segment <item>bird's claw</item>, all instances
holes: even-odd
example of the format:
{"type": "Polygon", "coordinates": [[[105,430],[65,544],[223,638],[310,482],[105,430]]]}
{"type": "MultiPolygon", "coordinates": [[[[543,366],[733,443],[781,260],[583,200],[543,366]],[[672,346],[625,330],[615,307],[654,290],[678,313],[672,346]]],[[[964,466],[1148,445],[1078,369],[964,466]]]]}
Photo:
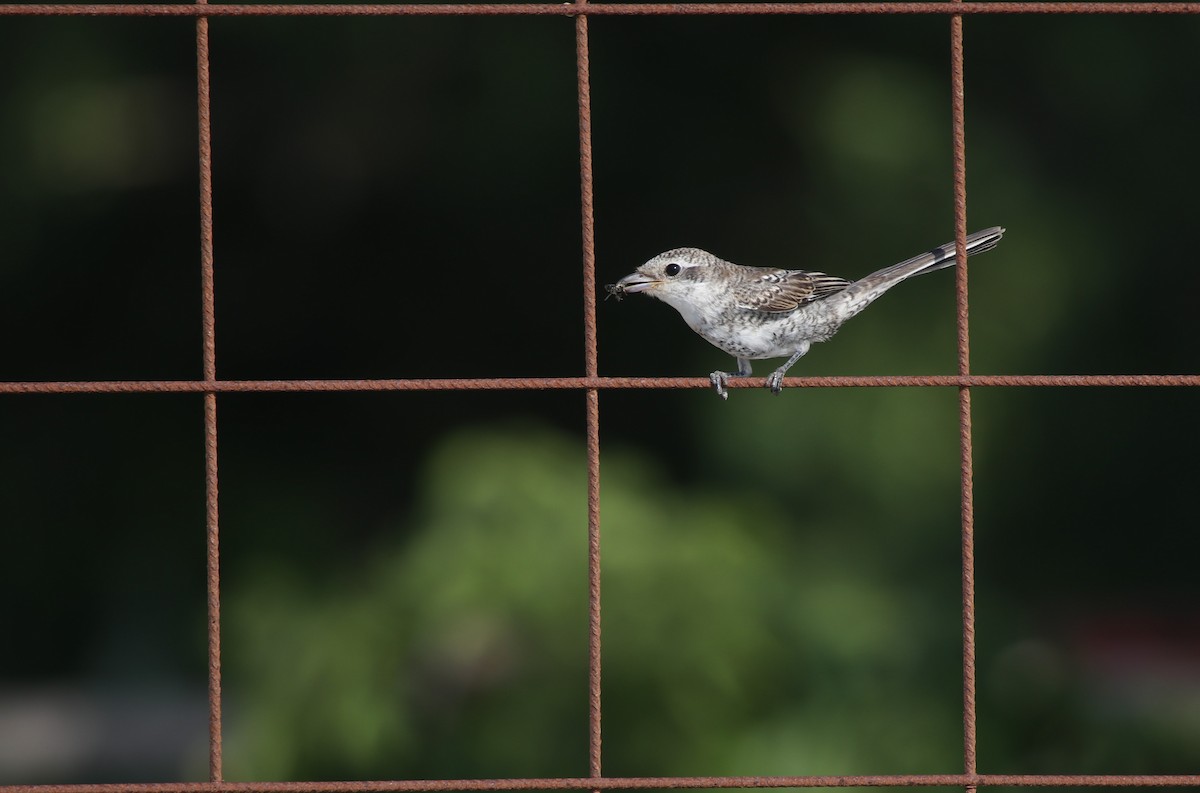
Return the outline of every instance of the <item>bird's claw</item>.
{"type": "Polygon", "coordinates": [[[721,371],[714,371],[709,375],[712,386],[718,395],[724,400],[728,400],[728,392],[726,385],[729,374],[721,371]]]}
{"type": "Polygon", "coordinates": [[[769,375],[767,379],[767,386],[773,394],[778,395],[782,392],[783,384],[784,372],[780,370],[776,370],[769,375]]]}

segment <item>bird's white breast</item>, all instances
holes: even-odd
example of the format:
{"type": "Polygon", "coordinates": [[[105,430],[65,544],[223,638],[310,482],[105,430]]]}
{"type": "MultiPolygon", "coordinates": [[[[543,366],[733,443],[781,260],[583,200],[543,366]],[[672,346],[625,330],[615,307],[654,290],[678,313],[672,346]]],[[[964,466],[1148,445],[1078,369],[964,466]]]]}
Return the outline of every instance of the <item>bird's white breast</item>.
{"type": "Polygon", "coordinates": [[[663,291],[656,293],[654,296],[676,309],[688,325],[695,331],[703,335],[702,329],[716,321],[720,313],[720,304],[711,294],[711,290],[705,285],[695,284],[686,295],[663,291]]]}

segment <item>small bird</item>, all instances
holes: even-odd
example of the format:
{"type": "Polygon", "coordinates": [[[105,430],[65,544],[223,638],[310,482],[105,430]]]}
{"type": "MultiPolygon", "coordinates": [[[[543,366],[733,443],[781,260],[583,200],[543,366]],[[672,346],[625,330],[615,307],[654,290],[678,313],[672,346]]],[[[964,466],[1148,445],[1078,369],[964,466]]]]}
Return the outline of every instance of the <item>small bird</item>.
{"type": "MultiPolygon", "coordinates": [[[[766,384],[775,395],[780,393],[786,371],[807,353],[812,343],[827,341],[846,322],[894,286],[910,277],[955,266],[956,246],[951,242],[852,282],[820,272],[736,265],[698,248],[678,248],[657,255],[606,289],[619,300],[626,294],[645,293],[674,307],[693,331],[737,360],[737,372],[713,371],[709,377],[720,398],[728,399],[728,378],[751,376],[751,361],[788,356],[787,361],[768,376],[766,384]]],[[[995,248],[1006,230],[997,226],[968,235],[965,246],[968,256],[995,248]]]]}

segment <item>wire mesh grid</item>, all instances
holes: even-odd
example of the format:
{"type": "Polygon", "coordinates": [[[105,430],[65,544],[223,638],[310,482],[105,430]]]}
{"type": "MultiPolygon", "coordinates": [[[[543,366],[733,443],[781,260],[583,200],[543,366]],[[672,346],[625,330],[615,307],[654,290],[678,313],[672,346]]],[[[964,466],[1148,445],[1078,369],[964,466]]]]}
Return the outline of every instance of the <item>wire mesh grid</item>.
{"type": "MultiPolygon", "coordinates": [[[[198,783],[90,784],[0,786],[0,793],[28,791],[75,793],[122,790],[162,793],[196,791],[272,791],[302,793],[328,791],[575,790],[822,787],[878,786],[1039,787],[1200,787],[1200,775],[1025,775],[980,773],[977,767],[974,538],[971,397],[975,387],[1200,387],[1200,375],[980,375],[971,373],[966,250],[967,209],[963,17],[974,14],[1200,14],[1200,3],[1010,2],[843,2],[814,3],[592,4],[584,0],[558,4],[420,4],[210,5],[198,0],[193,4],[52,4],[0,5],[0,16],[194,16],[196,42],[202,296],[203,380],[0,382],[0,394],[201,393],[204,397],[207,551],[209,782],[198,783]],[[920,14],[950,17],[954,223],[959,254],[956,272],[958,374],[930,376],[788,377],[788,387],[946,387],[958,390],[961,506],[963,773],[956,774],[688,777],[604,777],[601,748],[600,489],[599,390],[709,388],[708,378],[600,377],[597,362],[596,284],[588,18],[592,16],[777,15],[843,15],[920,14]],[[582,390],[586,393],[589,611],[588,772],[587,777],[315,782],[225,782],[222,758],[221,629],[218,472],[218,394],[236,392],[317,392],[527,390],[582,390]],[[216,365],[209,18],[220,16],[565,16],[574,17],[578,106],[585,358],[583,377],[419,379],[219,380],[216,365]]],[[[730,388],[759,387],[757,379],[730,380],[730,388]]]]}

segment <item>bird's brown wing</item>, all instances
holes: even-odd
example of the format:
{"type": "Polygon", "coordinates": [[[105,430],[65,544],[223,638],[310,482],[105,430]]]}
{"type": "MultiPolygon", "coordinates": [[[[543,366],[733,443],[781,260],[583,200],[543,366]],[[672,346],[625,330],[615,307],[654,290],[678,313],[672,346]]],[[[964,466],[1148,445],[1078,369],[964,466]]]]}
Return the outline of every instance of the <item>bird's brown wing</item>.
{"type": "Polygon", "coordinates": [[[801,306],[845,289],[852,282],[822,273],[798,270],[768,270],[760,276],[741,285],[734,291],[738,306],[742,308],[772,313],[784,313],[792,311],[801,306]]]}

